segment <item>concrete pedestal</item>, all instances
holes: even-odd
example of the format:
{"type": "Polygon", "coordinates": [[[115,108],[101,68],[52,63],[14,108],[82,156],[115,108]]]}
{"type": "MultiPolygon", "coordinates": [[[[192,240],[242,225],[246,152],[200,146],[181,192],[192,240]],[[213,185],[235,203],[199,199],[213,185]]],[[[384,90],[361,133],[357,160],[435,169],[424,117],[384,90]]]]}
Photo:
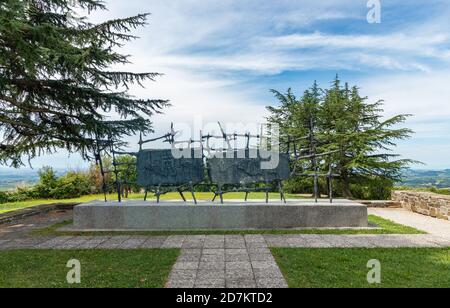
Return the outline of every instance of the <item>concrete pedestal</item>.
{"type": "Polygon", "coordinates": [[[166,231],[185,230],[264,230],[302,228],[368,228],[368,212],[366,206],[346,200],[337,200],[332,204],[324,201],[317,204],[310,200],[292,200],[285,204],[274,202],[267,204],[263,202],[229,202],[223,205],[209,202],[201,202],[197,205],[178,202],[164,202],[160,203],[139,201],[128,201],[123,203],[113,202],[104,202],[96,201],[74,207],[74,230],[109,230],[113,231],[132,230],[147,231],[162,230],[166,231]]]}

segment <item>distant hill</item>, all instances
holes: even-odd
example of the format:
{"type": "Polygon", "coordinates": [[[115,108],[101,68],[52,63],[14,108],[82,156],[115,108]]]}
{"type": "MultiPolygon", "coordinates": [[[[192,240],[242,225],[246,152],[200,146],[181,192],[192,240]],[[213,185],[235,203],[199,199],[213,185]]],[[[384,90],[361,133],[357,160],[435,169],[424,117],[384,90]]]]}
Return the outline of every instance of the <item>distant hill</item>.
{"type": "Polygon", "coordinates": [[[408,170],[404,172],[404,179],[402,183],[399,183],[399,185],[414,187],[425,187],[450,188],[450,168],[445,170],[408,170]]]}
{"type": "Polygon", "coordinates": [[[39,181],[38,170],[28,170],[30,169],[24,170],[4,169],[0,169],[0,190],[7,190],[14,189],[18,186],[22,186],[35,184],[39,181]]]}
{"type": "MultiPolygon", "coordinates": [[[[404,179],[402,183],[398,183],[398,185],[419,188],[433,187],[442,188],[450,188],[450,169],[437,171],[429,170],[408,170],[404,172],[404,179]]],[[[39,181],[38,170],[22,169],[15,170],[13,169],[0,169],[0,190],[10,190],[22,185],[31,185],[35,184],[39,181]]],[[[65,170],[57,170],[57,174],[64,174],[65,170]]]]}
{"type": "MultiPolygon", "coordinates": [[[[29,186],[38,183],[39,179],[38,170],[26,169],[12,169],[0,168],[0,190],[11,190],[15,189],[19,186],[29,186]]],[[[58,175],[64,174],[67,171],[63,170],[55,170],[58,175]]]]}

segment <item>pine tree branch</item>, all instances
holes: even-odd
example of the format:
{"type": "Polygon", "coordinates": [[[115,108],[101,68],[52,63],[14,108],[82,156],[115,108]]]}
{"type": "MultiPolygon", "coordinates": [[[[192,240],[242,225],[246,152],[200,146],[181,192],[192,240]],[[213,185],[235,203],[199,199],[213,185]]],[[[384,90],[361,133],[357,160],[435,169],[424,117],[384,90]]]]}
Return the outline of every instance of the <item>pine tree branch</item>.
{"type": "Polygon", "coordinates": [[[0,94],[0,100],[1,100],[5,101],[14,106],[22,110],[32,113],[47,113],[55,115],[57,115],[65,117],[70,117],[72,118],[79,119],[81,118],[77,115],[66,113],[48,109],[46,108],[40,108],[34,107],[20,103],[8,97],[4,96],[0,94]]]}

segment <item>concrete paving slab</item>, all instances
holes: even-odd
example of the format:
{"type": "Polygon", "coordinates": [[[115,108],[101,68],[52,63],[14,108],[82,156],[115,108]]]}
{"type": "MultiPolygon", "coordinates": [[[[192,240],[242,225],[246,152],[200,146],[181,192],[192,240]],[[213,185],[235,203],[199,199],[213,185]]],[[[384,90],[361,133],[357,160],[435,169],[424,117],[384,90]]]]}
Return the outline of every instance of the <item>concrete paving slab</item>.
{"type": "Polygon", "coordinates": [[[201,270],[224,270],[225,268],[225,262],[200,262],[198,268],[201,270]]]}
{"type": "Polygon", "coordinates": [[[226,288],[235,289],[253,289],[257,287],[256,281],[253,279],[227,279],[226,282],[226,288]]]}
{"type": "Polygon", "coordinates": [[[225,280],[225,270],[199,270],[197,273],[197,280],[203,280],[220,279],[225,280]]]}
{"type": "Polygon", "coordinates": [[[203,289],[212,288],[219,288],[217,289],[225,288],[226,283],[225,280],[226,279],[206,279],[202,280],[196,280],[196,282],[194,286],[194,288],[199,288],[203,289]]]}
{"type": "Polygon", "coordinates": [[[56,237],[44,242],[40,244],[35,247],[37,249],[52,249],[60,245],[62,245],[66,242],[73,238],[74,237],[68,236],[64,236],[62,237],[56,237]]]}
{"type": "Polygon", "coordinates": [[[264,269],[255,269],[253,270],[255,278],[258,279],[270,279],[274,278],[279,279],[283,279],[283,276],[280,269],[278,268],[268,268],[264,269]]]}
{"type": "Polygon", "coordinates": [[[217,255],[224,256],[225,254],[225,249],[221,248],[204,248],[202,252],[203,255],[217,255]]]}
{"type": "MultiPolygon", "coordinates": [[[[162,236],[158,237],[148,237],[147,239],[141,246],[142,249],[157,249],[162,248],[167,239],[167,237],[165,236],[162,236]]],[[[169,248],[168,246],[167,248],[169,248]]]]}
{"type": "Polygon", "coordinates": [[[194,288],[195,284],[195,279],[191,279],[193,280],[169,280],[166,286],[167,288],[182,289],[190,289],[194,288]]]}
{"type": "Polygon", "coordinates": [[[249,254],[227,254],[225,258],[225,261],[228,262],[250,261],[250,257],[249,254]]]}
{"type": "Polygon", "coordinates": [[[224,254],[218,255],[205,255],[205,254],[201,256],[201,262],[225,262],[225,256],[224,254]]]}
{"type": "Polygon", "coordinates": [[[164,242],[161,247],[162,248],[182,248],[183,244],[183,243],[187,237],[188,236],[181,236],[177,235],[175,236],[169,236],[164,242]]]}
{"type": "Polygon", "coordinates": [[[288,288],[288,286],[285,280],[283,279],[263,278],[265,279],[257,279],[256,281],[258,289],[259,288],[278,289],[284,288],[288,288]]]}
{"type": "Polygon", "coordinates": [[[122,243],[123,243],[127,240],[130,239],[130,236],[115,236],[111,237],[98,246],[98,249],[118,249],[122,243]]]}
{"type": "Polygon", "coordinates": [[[232,270],[252,270],[252,263],[251,265],[250,261],[235,261],[233,262],[226,262],[225,267],[227,271],[232,270]]]}
{"type": "Polygon", "coordinates": [[[172,270],[169,276],[169,280],[188,281],[195,280],[197,277],[197,269],[189,270],[181,270],[176,269],[172,270]]]}
{"type": "Polygon", "coordinates": [[[199,267],[199,263],[197,262],[188,262],[180,261],[182,262],[177,262],[173,267],[174,270],[197,270],[199,267]]]}
{"type": "Polygon", "coordinates": [[[227,281],[228,280],[235,280],[240,279],[245,280],[253,280],[254,278],[254,274],[252,269],[226,269],[225,273],[227,281]]]}

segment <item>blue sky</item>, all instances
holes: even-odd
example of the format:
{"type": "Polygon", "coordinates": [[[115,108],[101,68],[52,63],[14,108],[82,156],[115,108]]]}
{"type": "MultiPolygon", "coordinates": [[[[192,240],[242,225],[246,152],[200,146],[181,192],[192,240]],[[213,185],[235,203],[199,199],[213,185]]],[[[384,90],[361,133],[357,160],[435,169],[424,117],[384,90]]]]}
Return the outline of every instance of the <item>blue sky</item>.
{"type": "MultiPolygon", "coordinates": [[[[216,121],[239,123],[261,122],[266,113],[265,106],[277,103],[268,91],[272,88],[285,91],[290,86],[299,94],[316,79],[322,87],[327,87],[337,73],[346,81],[361,87],[361,91],[373,101],[384,98],[386,116],[402,113],[414,114],[407,125],[417,132],[412,139],[401,143],[396,151],[404,156],[427,163],[420,168],[437,169],[450,168],[450,32],[450,0],[437,0],[425,1],[381,0],[381,24],[369,24],[366,17],[369,11],[366,0],[210,0],[206,1],[190,0],[107,0],[109,12],[95,13],[90,17],[95,21],[147,12],[152,13],[148,26],[135,32],[142,38],[126,46],[124,52],[132,55],[133,64],[126,68],[135,71],[158,71],[166,74],[155,83],[148,83],[145,89],[132,88],[131,92],[139,97],[162,98],[170,99],[173,105],[164,115],[154,118],[155,130],[161,133],[167,131],[170,122],[193,123],[200,115],[203,122],[216,121]]],[[[63,153],[33,160],[34,167],[50,164],[60,168],[81,168],[87,165],[74,154],[69,158],[63,153]]]]}

